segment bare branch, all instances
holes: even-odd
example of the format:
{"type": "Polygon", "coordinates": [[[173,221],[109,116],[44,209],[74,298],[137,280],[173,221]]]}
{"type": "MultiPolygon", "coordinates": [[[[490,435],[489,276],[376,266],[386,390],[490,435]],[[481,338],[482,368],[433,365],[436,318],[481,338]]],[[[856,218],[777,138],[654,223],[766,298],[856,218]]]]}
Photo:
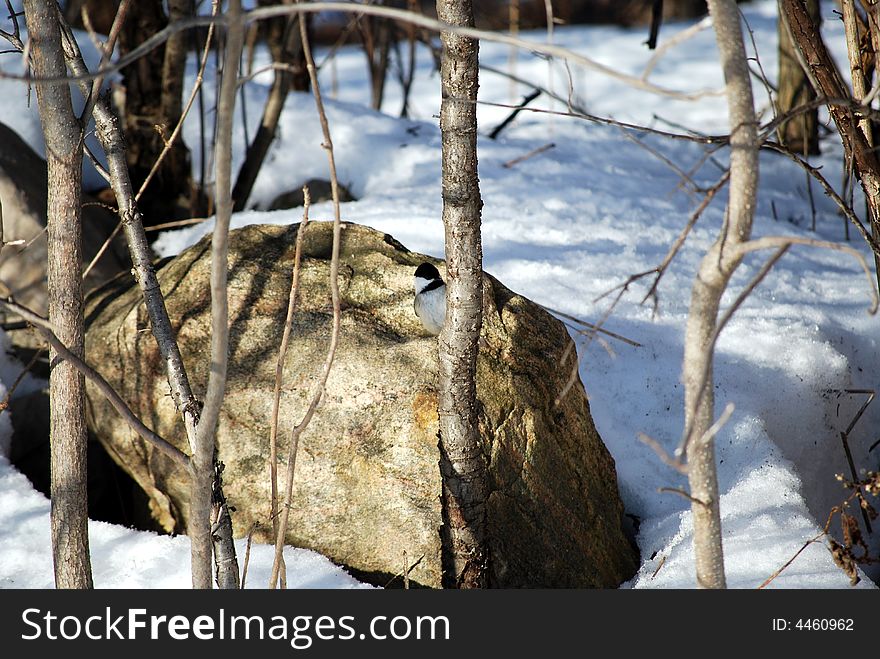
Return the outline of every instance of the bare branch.
{"type": "MultiPolygon", "coordinates": [[[[625,129],[656,135],[666,138],[705,144],[727,145],[729,141],[729,135],[699,135],[695,133],[685,134],[668,132],[647,126],[625,122],[584,112],[571,110],[565,111],[560,111],[542,108],[524,107],[523,112],[581,119],[604,125],[614,126],[625,129]]],[[[458,97],[453,97],[455,101],[468,102],[474,102],[478,105],[511,109],[515,109],[519,106],[503,103],[477,100],[473,101],[458,97]]]]}
{"type": "Polygon", "coordinates": [[[139,436],[189,471],[190,467],[189,458],[176,447],[147,427],[134,413],[115,390],[101,375],[65,346],[57,336],[50,322],[41,316],[10,298],[0,299],[0,305],[18,315],[34,326],[37,330],[49,343],[61,358],[69,362],[96,386],[128,424],[139,436]]]}
{"type": "MultiPolygon", "coordinates": [[[[783,236],[765,236],[737,245],[734,249],[737,256],[743,256],[754,251],[776,247],[781,248],[793,245],[803,245],[843,252],[850,255],[857,260],[871,283],[872,277],[869,265],[862,254],[850,246],[830,241],[825,241],[807,238],[783,236]]],[[[873,285],[869,285],[871,301],[868,311],[871,316],[877,312],[880,301],[877,290],[873,285]]]]}
{"type": "Polygon", "coordinates": [[[692,38],[704,30],[712,26],[712,21],[711,17],[707,15],[703,19],[692,25],[680,31],[668,39],[656,49],[650,60],[646,63],[641,78],[646,81],[661,58],[670,50],[687,40],[692,38]]]}
{"type": "MultiPolygon", "coordinates": [[[[273,538],[277,538],[279,533],[278,512],[277,438],[278,432],[278,421],[283,370],[285,360],[293,327],[293,320],[295,312],[299,287],[299,280],[302,250],[306,227],[309,220],[310,196],[308,187],[304,185],[303,190],[304,199],[303,218],[297,231],[291,284],[289,295],[287,313],[276,366],[270,434],[270,451],[269,462],[271,495],[270,512],[273,528],[273,538]]],[[[286,579],[286,567],[282,553],[280,567],[280,574],[282,581],[286,579]]]]}
{"type": "Polygon", "coordinates": [[[658,488],[658,492],[663,493],[671,493],[679,496],[702,508],[707,508],[710,506],[706,502],[693,496],[686,491],[679,488],[664,487],[658,488]]]}
{"type": "MultiPolygon", "coordinates": [[[[166,141],[163,149],[138,191],[135,198],[139,201],[145,190],[155,175],[164,159],[173,146],[181,131],[185,120],[189,113],[203,83],[208,58],[211,50],[214,27],[213,23],[208,30],[196,78],[194,82],[193,88],[176,125],[170,136],[166,141]]],[[[219,3],[215,2],[212,7],[212,16],[216,15],[219,10],[219,3]]]]}
{"type": "Polygon", "coordinates": [[[650,298],[656,296],[658,286],[669,265],[677,254],[696,222],[717,194],[729,180],[731,171],[727,170],[721,177],[706,193],[702,201],[690,215],[688,222],[666,254],[663,260],[656,270],[657,275],[651,287],[642,300],[642,305],[650,298]]]}
{"type": "Polygon", "coordinates": [[[193,588],[211,588],[210,560],[213,535],[210,528],[212,479],[215,461],[216,432],[227,380],[229,330],[227,281],[228,277],[228,236],[232,210],[231,185],[232,136],[238,68],[244,41],[244,26],[240,18],[241,0],[230,0],[227,10],[230,19],[226,38],[223,71],[217,111],[217,135],[215,147],[216,217],[211,243],[211,329],[210,366],[205,400],[196,430],[193,455],[194,471],[190,492],[190,516],[188,533],[193,546],[193,588]]]}
{"type": "Polygon", "coordinates": [[[820,541],[827,534],[827,525],[825,530],[822,531],[812,538],[805,542],[805,544],[784,564],[766,579],[762,584],[758,586],[758,589],[763,589],[767,586],[774,580],[797,559],[800,554],[807,549],[810,545],[820,541]]]}
{"type": "Polygon", "coordinates": [[[17,51],[23,52],[25,47],[21,39],[19,22],[18,21],[18,15],[13,6],[10,0],[4,0],[8,11],[8,14],[13,23],[13,30],[11,33],[0,29],[0,36],[10,42],[17,51]]]}
{"type": "MultiPolygon", "coordinates": [[[[133,273],[143,295],[152,330],[165,365],[175,405],[182,414],[190,446],[193,451],[200,404],[193,394],[167,311],[152,261],[152,256],[132,189],[125,156],[125,145],[118,122],[110,107],[107,97],[100,97],[93,110],[96,126],[96,132],[107,156],[109,171],[133,265],[133,273]]],[[[76,77],[85,80],[90,78],[77,43],[69,26],[62,22],[62,41],[68,68],[76,77]]],[[[78,86],[86,98],[92,89],[85,81],[78,86]]]]}
{"type": "Polygon", "coordinates": [[[867,230],[853,210],[833,188],[817,167],[814,167],[797,154],[777,143],[768,141],[764,144],[764,148],[770,149],[787,157],[799,165],[811,176],[820,183],[827,196],[831,198],[845,216],[856,228],[874,253],[880,255],[880,245],[867,230]]]}
{"type": "Polygon", "coordinates": [[[640,431],[637,435],[638,439],[652,449],[663,463],[682,474],[687,474],[687,464],[683,462],[679,459],[669,454],[658,441],[640,431]]]}
{"type": "MultiPolygon", "coordinates": [[[[44,347],[34,351],[33,355],[29,361],[21,371],[11,385],[7,387],[6,395],[0,405],[0,411],[8,409],[11,400],[16,390],[23,380],[25,376],[29,373],[43,353],[48,350],[44,347]]],[[[25,327],[28,326],[25,322],[25,327]]]]}
{"type": "Polygon", "coordinates": [[[282,510],[278,533],[275,539],[275,556],[270,583],[270,588],[274,589],[278,583],[281,566],[282,554],[287,529],[292,498],[296,457],[300,436],[310,422],[323,395],[333,362],[338,343],[341,318],[340,294],[338,285],[339,253],[341,234],[341,224],[338,180],[332,141],[305,23],[300,20],[299,25],[301,33],[304,55],[324,139],[323,146],[327,152],[330,174],[334,210],[333,233],[330,270],[330,284],[333,312],[331,335],[327,355],[320,375],[314,387],[310,403],[301,421],[292,431],[288,454],[288,465],[284,506],[282,510]]]}
{"type": "MultiPolygon", "coordinates": [[[[182,129],[185,120],[189,113],[202,85],[210,51],[214,29],[213,23],[209,27],[197,75],[191,93],[178,121],[170,137],[166,140],[163,148],[135,196],[135,202],[139,201],[147,187],[159,169],[163,161],[172,148],[182,129]]],[[[102,245],[83,273],[83,278],[85,278],[101,257],[122,228],[121,220],[102,245]]],[[[212,15],[218,11],[219,3],[213,3],[212,15]]],[[[93,99],[98,99],[93,86],[93,99]]],[[[150,230],[156,230],[160,227],[154,226],[150,230]]],[[[110,182],[109,175],[105,177],[110,182]]]]}
{"type": "MultiPolygon", "coordinates": [[[[119,5],[110,30],[107,41],[103,47],[97,49],[101,51],[101,59],[98,67],[99,71],[106,66],[110,60],[112,53],[130,4],[130,0],[122,0],[119,5]]],[[[97,101],[105,76],[97,75],[92,82],[91,91],[87,97],[85,106],[80,116],[80,122],[85,126],[94,109],[94,105],[97,101]]],[[[82,8],[84,18],[88,15],[84,4],[82,8]]],[[[64,20],[59,6],[59,20],[64,20]]]]}
{"type": "MultiPolygon", "coordinates": [[[[337,2],[315,2],[302,4],[262,7],[244,13],[240,20],[245,24],[260,20],[297,13],[312,13],[333,11],[342,12],[356,11],[360,14],[383,17],[414,25],[438,32],[447,31],[466,37],[509,45],[547,56],[559,58],[619,80],[628,86],[648,92],[682,100],[695,100],[708,96],[719,96],[723,91],[705,89],[692,92],[685,92],[667,88],[645,81],[638,77],[623,73],[588,57],[562,47],[469,27],[453,26],[417,13],[379,5],[358,4],[355,10],[351,3],[337,2]]],[[[76,74],[72,77],[55,79],[46,78],[38,80],[26,75],[16,75],[0,72],[0,78],[24,80],[41,83],[93,80],[96,74],[104,76],[122,69],[162,44],[173,34],[191,28],[216,24],[228,27],[232,20],[226,15],[212,16],[195,16],[175,22],[158,32],[115,63],[106,65],[95,74],[76,74]]]]}
{"type": "Polygon", "coordinates": [[[510,160],[506,162],[502,163],[502,167],[508,169],[528,159],[541,154],[555,147],[555,143],[548,143],[532,150],[527,153],[510,160]]]}
{"type": "Polygon", "coordinates": [[[599,332],[609,337],[620,341],[634,347],[642,347],[642,344],[618,334],[605,329],[598,324],[594,324],[572,315],[543,305],[539,305],[547,311],[570,321],[592,332],[599,332]]]}

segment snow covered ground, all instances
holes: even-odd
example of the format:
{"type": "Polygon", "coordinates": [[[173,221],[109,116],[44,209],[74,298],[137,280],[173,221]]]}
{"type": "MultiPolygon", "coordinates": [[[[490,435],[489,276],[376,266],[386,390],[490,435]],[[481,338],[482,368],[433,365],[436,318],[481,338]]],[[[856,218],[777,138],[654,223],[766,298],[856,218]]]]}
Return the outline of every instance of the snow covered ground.
{"type": "MultiPolygon", "coordinates": [[[[845,388],[873,388],[879,318],[868,315],[869,283],[855,259],[839,252],[796,246],[786,254],[733,318],[720,339],[716,360],[717,411],[733,402],[734,414],[717,438],[726,570],[730,587],[756,588],[820,530],[830,509],[847,496],[833,475],[848,472],[839,437],[864,398],[838,393],[845,388]]],[[[603,319],[615,295],[600,297],[635,274],[657,266],[708,188],[719,179],[728,154],[723,149],[707,160],[705,146],[544,113],[523,112],[495,141],[485,136],[510,110],[481,104],[479,148],[485,268],[511,288],[548,307],[594,322],[603,319]],[[510,162],[547,145],[553,146],[516,164],[510,162]]],[[[599,432],[616,460],[621,493],[628,513],[639,519],[640,571],[625,588],[694,588],[691,516],[687,500],[658,488],[684,488],[685,481],[636,438],[647,433],[671,451],[681,435],[683,399],[680,377],[684,328],[694,270],[722,222],[725,192],[707,209],[660,284],[658,313],[642,302],[652,278],[632,282],[604,326],[642,345],[638,348],[609,338],[607,347],[576,335],[581,347],[581,373],[599,432]]],[[[408,119],[398,119],[400,89],[390,81],[382,114],[367,109],[366,63],[358,51],[344,50],[321,70],[328,107],[340,178],[359,200],[343,204],[342,217],[390,233],[410,249],[443,256],[440,189],[439,80],[423,50],[408,119]]],[[[713,135],[727,132],[725,101],[717,94],[686,102],[635,90],[618,81],[574,66],[569,69],[520,51],[515,74],[568,97],[593,114],[680,132],[673,124],[713,135]]],[[[0,456],[0,587],[47,587],[52,584],[47,501],[0,456]]],[[[100,587],[188,586],[188,540],[162,537],[95,522],[91,527],[95,583],[100,587]]],[[[844,239],[843,219],[814,183],[816,233],[804,172],[785,159],[765,152],[761,158],[761,184],[754,234],[844,239]]],[[[252,202],[258,209],[311,177],[329,177],[312,98],[294,93],[287,101],[277,140],[255,186],[252,202]]],[[[646,29],[560,27],[553,40],[627,73],[640,75],[653,54],[644,47],[646,29]]],[[[650,77],[654,83],[681,91],[720,90],[722,83],[711,28],[666,53],[650,77]]],[[[850,583],[822,544],[812,544],[770,586],[788,588],[847,588],[850,583]]],[[[356,581],[312,552],[291,550],[288,576],[298,587],[354,587],[356,581]]],[[[773,80],[776,70],[776,2],[764,0],[741,7],[756,42],[760,64],[773,80]]],[[[24,111],[22,90],[0,81],[5,98],[0,117],[39,147],[39,129],[34,113],[24,111]]],[[[867,412],[850,439],[857,467],[877,470],[878,450],[868,454],[880,417],[876,405],[867,412]]],[[[531,89],[486,71],[481,76],[480,101],[509,105],[531,89]]],[[[160,236],[156,246],[162,256],[177,253],[212,229],[210,223],[160,236]]],[[[245,86],[251,136],[271,78],[263,74],[245,86]]],[[[296,222],[300,211],[247,211],[234,216],[232,224],[296,222]]],[[[832,134],[817,161],[835,186],[840,182],[840,150],[832,134]]],[[[748,257],[737,273],[725,303],[730,303],[769,255],[748,257]]],[[[500,70],[509,68],[509,48],[486,43],[481,46],[481,62],[500,70]]],[[[842,28],[825,2],[826,38],[838,57],[844,57],[842,28]]],[[[251,560],[250,585],[265,584],[269,550],[261,546],[251,560]]],[[[198,143],[198,121],[186,124],[185,137],[192,147],[198,143]]],[[[312,207],[311,219],[331,219],[329,203],[312,207]]],[[[531,107],[564,110],[564,105],[541,96],[531,107]]],[[[755,83],[756,103],[769,116],[766,92],[755,83]]],[[[660,44],[688,24],[664,24],[660,44]]],[[[236,169],[243,157],[244,137],[236,135],[236,169]]],[[[857,587],[874,587],[867,575],[857,587]]],[[[8,437],[6,414],[0,432],[8,437]]],[[[851,245],[869,254],[855,238],[851,245]]]]}

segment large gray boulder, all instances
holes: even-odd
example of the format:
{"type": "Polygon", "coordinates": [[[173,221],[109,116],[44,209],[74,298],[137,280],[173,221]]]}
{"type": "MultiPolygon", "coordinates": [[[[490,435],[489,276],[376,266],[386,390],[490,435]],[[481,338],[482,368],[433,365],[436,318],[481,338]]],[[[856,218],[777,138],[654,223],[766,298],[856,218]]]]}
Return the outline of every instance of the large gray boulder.
{"type": "MultiPolygon", "coordinates": [[[[300,441],[288,543],[314,549],[379,584],[402,570],[405,550],[410,562],[418,561],[410,580],[432,588],[441,585],[441,484],[438,464],[437,339],[426,334],[412,311],[412,277],[416,266],[429,258],[408,251],[391,237],[355,223],[343,225],[340,278],[342,302],[341,340],[322,404],[300,441]]],[[[634,573],[638,558],[624,534],[614,463],[591,421],[588,402],[580,382],[554,405],[575,365],[575,351],[561,322],[486,274],[484,320],[478,367],[480,422],[491,473],[490,519],[493,585],[504,587],[615,587],[634,573]]],[[[244,535],[257,523],[257,540],[269,541],[268,441],[276,360],[285,317],[297,226],[249,226],[230,234],[229,298],[231,323],[229,380],[217,437],[227,496],[232,507],[236,535],[244,535]]],[[[150,426],[187,452],[185,434],[172,400],[139,291],[127,275],[98,290],[88,300],[87,356],[150,426]]],[[[328,278],[332,236],[330,223],[311,223],[306,230],[300,299],[285,370],[279,435],[285,442],[302,416],[327,350],[331,316],[328,278]]],[[[94,388],[89,388],[91,427],[114,458],[148,492],[155,517],[170,531],[187,527],[188,478],[166,458],[140,441],[94,388]]],[[[159,267],[158,274],[196,395],[204,394],[209,364],[210,306],[209,283],[210,243],[205,239],[159,267]]]]}

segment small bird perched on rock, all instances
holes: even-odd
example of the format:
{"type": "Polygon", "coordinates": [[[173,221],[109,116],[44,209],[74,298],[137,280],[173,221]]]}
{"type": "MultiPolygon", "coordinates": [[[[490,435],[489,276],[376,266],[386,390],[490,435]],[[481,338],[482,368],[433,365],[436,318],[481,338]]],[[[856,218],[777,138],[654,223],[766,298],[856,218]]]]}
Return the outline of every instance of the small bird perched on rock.
{"type": "Polygon", "coordinates": [[[444,325],[446,306],[446,286],[437,269],[434,265],[426,262],[419,265],[415,272],[414,281],[415,296],[414,301],[414,311],[421,321],[426,330],[433,335],[439,335],[444,325]]]}

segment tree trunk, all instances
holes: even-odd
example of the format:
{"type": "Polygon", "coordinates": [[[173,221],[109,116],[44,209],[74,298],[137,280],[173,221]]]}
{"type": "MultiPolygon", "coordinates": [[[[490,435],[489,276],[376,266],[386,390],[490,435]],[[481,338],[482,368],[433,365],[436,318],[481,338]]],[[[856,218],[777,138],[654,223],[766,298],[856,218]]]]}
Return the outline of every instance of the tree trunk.
{"type": "MultiPolygon", "coordinates": [[[[396,38],[395,31],[395,26],[391,20],[381,17],[363,17],[360,22],[363,47],[367,62],[371,93],[371,107],[375,110],[381,110],[383,100],[391,47],[396,38]]],[[[404,7],[400,1],[386,0],[382,5],[400,8],[404,7]]]]}
{"type": "MultiPolygon", "coordinates": [[[[143,294],[144,304],[150,319],[150,325],[166,370],[172,400],[182,416],[192,455],[196,453],[200,403],[193,394],[177,342],[176,334],[169,318],[152,259],[151,253],[125,160],[125,146],[118,120],[111,110],[107,94],[100,97],[93,107],[96,131],[107,158],[107,164],[133,266],[132,272],[143,294]]],[[[211,562],[210,532],[206,530],[201,537],[208,541],[193,544],[192,556],[193,574],[206,579],[206,588],[210,586],[211,562]]],[[[63,41],[68,65],[75,76],[86,76],[88,72],[72,32],[66,29],[63,41]]],[[[202,501],[206,513],[196,517],[207,519],[210,513],[210,475],[203,469],[202,480],[209,493],[202,501]]],[[[90,94],[91,82],[84,80],[79,83],[83,96],[90,94]]],[[[191,467],[190,478],[196,480],[199,476],[191,467]]]]}
{"type": "Polygon", "coordinates": [[[694,542],[697,584],[701,588],[725,588],[726,583],[724,571],[718,485],[713,438],[709,431],[714,421],[713,340],[717,326],[720,301],[731,276],[741,260],[735,248],[750,238],[758,179],[758,141],[753,99],[738,10],[734,0],[709,0],[708,4],[714,27],[725,81],[731,131],[730,148],[730,191],[726,221],[719,237],[704,257],[694,282],[686,330],[683,376],[685,387],[685,425],[688,430],[686,455],[694,525],[694,542]]]}
{"type": "MultiPolygon", "coordinates": [[[[48,237],[48,295],[49,317],[58,338],[75,354],[82,357],[84,346],[81,233],[82,131],[72,106],[69,85],[65,83],[36,84],[36,93],[46,147],[48,170],[48,200],[47,215],[48,237]]],[[[51,371],[49,384],[50,406],[51,486],[51,528],[56,587],[61,588],[92,588],[92,577],[89,559],[87,491],[87,439],[85,417],[84,379],[73,364],[60,360],[54,350],[50,352],[51,371]]],[[[31,47],[31,59],[36,78],[58,78],[66,75],[56,3],[52,0],[25,0],[24,6],[31,47]]]]}
{"type": "MultiPolygon", "coordinates": [[[[443,582],[446,587],[484,587],[488,585],[489,557],[487,526],[488,475],[483,443],[478,429],[476,387],[476,362],[482,317],[482,256],[480,230],[481,202],[477,168],[476,100],[478,84],[478,42],[449,32],[442,32],[443,54],[441,64],[442,101],[440,123],[442,135],[442,188],[447,267],[447,300],[445,325],[439,337],[440,393],[440,465],[443,482],[443,582]]],[[[440,19],[452,25],[473,26],[473,13],[471,0],[437,0],[437,12],[440,19]]]]}
{"type": "MultiPolygon", "coordinates": [[[[809,69],[809,73],[817,89],[827,98],[851,100],[851,96],[827,50],[818,27],[807,11],[804,0],[779,0],[791,30],[792,37],[809,69]]],[[[847,161],[853,162],[855,172],[863,189],[868,207],[873,238],[880,238],[880,161],[861,129],[851,104],[839,104],[829,103],[828,109],[841,136],[847,161]]],[[[875,267],[880,282],[880,260],[875,253],[875,267]]]]}
{"type": "MultiPolygon", "coordinates": [[[[307,28],[310,24],[309,14],[299,14],[286,17],[271,19],[268,23],[266,38],[273,58],[273,62],[285,68],[275,68],[273,85],[264,107],[261,123],[255,136],[248,148],[245,160],[238,174],[232,194],[234,212],[244,210],[254,184],[270,147],[275,138],[278,124],[286,99],[291,90],[307,91],[309,87],[308,76],[304,62],[302,41],[300,36],[299,21],[305,19],[307,28]]],[[[261,0],[258,4],[262,6],[269,4],[265,0],[261,0]]]]}
{"type": "Polygon", "coordinates": [[[64,7],[64,19],[70,25],[80,29],[84,28],[82,17],[83,9],[88,16],[91,26],[98,34],[108,35],[119,6],[119,0],[67,0],[64,7]]]}
{"type": "MultiPolygon", "coordinates": [[[[792,39],[784,11],[780,8],[778,24],[779,89],[778,94],[778,112],[783,115],[816,99],[816,93],[800,62],[800,56],[792,39]]],[[[779,142],[798,154],[815,155],[820,153],[818,134],[818,107],[798,115],[780,125],[777,131],[779,142]]],[[[821,20],[818,0],[806,0],[806,11],[818,26],[821,20]]]]}
{"type": "MultiPolygon", "coordinates": [[[[124,130],[126,138],[126,156],[131,179],[136,189],[145,181],[180,117],[188,33],[182,32],[122,70],[125,88],[124,130]]],[[[189,215],[188,209],[193,190],[189,150],[179,136],[145,191],[139,205],[148,226],[189,215]]],[[[119,36],[120,51],[124,56],[168,24],[161,0],[140,0],[132,4],[119,36]]],[[[193,8],[192,0],[172,0],[169,4],[173,19],[184,15],[193,8]]]]}
{"type": "MultiPolygon", "coordinates": [[[[164,159],[157,174],[163,177],[155,194],[168,196],[170,207],[167,211],[169,219],[178,215],[194,216],[203,210],[200,196],[195,189],[192,179],[191,154],[180,133],[164,159]]],[[[191,31],[181,31],[171,35],[165,45],[162,73],[162,90],[160,106],[160,115],[165,135],[160,144],[159,153],[181,119],[182,113],[184,80],[186,72],[187,53],[191,43],[191,31]]],[[[168,0],[169,23],[192,16],[195,12],[195,0],[168,0]]]]}
{"type": "MultiPolygon", "coordinates": [[[[189,534],[193,550],[193,588],[211,588],[210,563],[207,567],[197,558],[205,554],[210,557],[215,538],[212,526],[212,504],[216,502],[218,511],[228,513],[219,480],[214,489],[220,495],[212,497],[215,469],[221,469],[216,463],[216,432],[225,391],[227,373],[229,333],[228,300],[228,235],[232,208],[231,185],[232,136],[235,99],[238,88],[238,72],[245,31],[240,0],[230,0],[227,9],[228,24],[217,115],[217,131],[215,153],[216,221],[211,243],[211,364],[203,408],[199,420],[192,459],[194,474],[191,482],[189,534]]],[[[233,573],[231,561],[235,560],[234,548],[231,544],[231,522],[227,514],[215,521],[225,523],[228,534],[226,546],[232,555],[221,556],[217,553],[220,586],[237,587],[237,564],[233,573]]]]}

